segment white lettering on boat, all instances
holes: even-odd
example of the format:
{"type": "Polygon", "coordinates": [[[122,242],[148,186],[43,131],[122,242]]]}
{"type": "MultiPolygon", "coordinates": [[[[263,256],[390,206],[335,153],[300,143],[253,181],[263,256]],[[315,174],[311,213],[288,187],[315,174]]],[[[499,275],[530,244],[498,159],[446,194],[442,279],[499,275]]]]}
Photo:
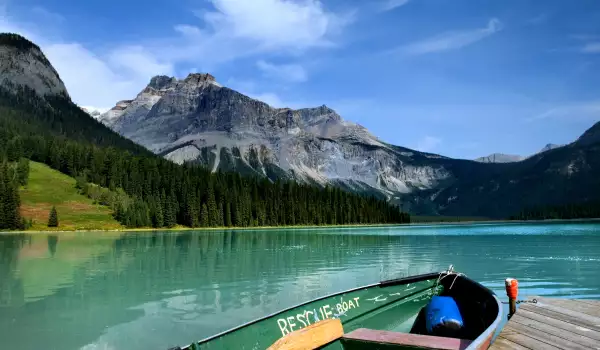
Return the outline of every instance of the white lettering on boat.
{"type": "Polygon", "coordinates": [[[380,302],[386,301],[387,300],[387,296],[386,298],[382,298],[383,296],[384,295],[380,295],[374,298],[368,299],[367,300],[367,301],[380,302]]]}
{"type": "Polygon", "coordinates": [[[341,297],[338,304],[337,302],[333,307],[329,304],[325,304],[316,309],[310,310],[306,310],[293,316],[289,316],[286,318],[281,318],[276,321],[283,336],[299,329],[307,327],[313,323],[320,322],[318,321],[333,318],[338,318],[345,315],[347,311],[357,308],[361,305],[359,303],[360,297],[356,297],[345,301],[343,297],[341,297]],[[337,310],[337,314],[333,312],[337,310]],[[316,315],[320,315],[321,319],[316,315]],[[310,322],[312,318],[314,322],[310,322]]]}

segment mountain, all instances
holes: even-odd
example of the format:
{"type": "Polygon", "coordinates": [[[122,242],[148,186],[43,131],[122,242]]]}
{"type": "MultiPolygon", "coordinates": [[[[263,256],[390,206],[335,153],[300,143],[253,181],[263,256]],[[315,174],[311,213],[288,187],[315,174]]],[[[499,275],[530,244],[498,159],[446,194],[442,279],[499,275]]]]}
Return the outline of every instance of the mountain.
{"type": "Polygon", "coordinates": [[[538,154],[541,153],[554,149],[564,146],[565,145],[551,144],[552,143],[548,144],[543,148],[542,149],[538,154]]]}
{"type": "Polygon", "coordinates": [[[598,122],[591,128],[586,131],[576,142],[578,145],[585,146],[592,145],[597,143],[600,142],[600,122],[598,122]]]}
{"type": "MultiPolygon", "coordinates": [[[[519,162],[530,157],[524,157],[516,155],[508,155],[500,153],[495,153],[488,156],[482,157],[475,159],[476,162],[485,163],[506,163],[519,162]]],[[[564,145],[551,144],[547,144],[547,145],[534,155],[541,153],[564,146],[564,145]]]]}
{"type": "Polygon", "coordinates": [[[600,122],[588,130],[576,141],[568,145],[552,149],[535,155],[517,163],[494,164],[494,170],[487,174],[463,178],[436,193],[434,198],[427,198],[423,194],[419,195],[421,200],[432,200],[432,206],[446,215],[459,215],[466,212],[472,215],[486,215],[498,217],[505,217],[524,208],[530,208],[594,202],[600,200],[600,141],[598,134],[600,122]]]}
{"type": "Polygon", "coordinates": [[[82,110],[93,118],[95,119],[99,119],[105,112],[96,108],[90,107],[81,107],[82,110]]]}
{"type": "Polygon", "coordinates": [[[353,191],[381,195],[415,214],[468,215],[472,216],[505,217],[519,211],[525,206],[566,203],[600,197],[600,191],[588,191],[597,186],[593,176],[600,173],[594,159],[598,135],[596,131],[588,131],[577,143],[562,147],[548,145],[540,153],[525,159],[516,156],[494,155],[481,162],[453,159],[434,154],[420,152],[384,142],[359,125],[345,120],[333,110],[325,106],[301,109],[275,108],[221,85],[209,74],[191,74],[183,79],[157,75],[134,99],[121,101],[99,119],[118,133],[177,163],[189,162],[202,164],[214,172],[230,170],[275,180],[292,179],[306,183],[338,186],[353,191]]]}
{"type": "Polygon", "coordinates": [[[390,198],[399,193],[409,193],[416,190],[433,188],[452,177],[451,172],[436,161],[444,157],[391,145],[382,141],[361,126],[343,119],[333,110],[325,106],[301,109],[275,108],[221,85],[209,74],[190,74],[184,79],[156,75],[134,99],[121,101],[98,119],[118,133],[177,163],[188,161],[202,164],[213,170],[233,170],[246,174],[251,174],[272,179],[293,179],[306,183],[331,184],[358,191],[383,194],[390,198]]]}
{"type": "Polygon", "coordinates": [[[325,106],[301,109],[274,108],[221,85],[209,74],[191,74],[183,80],[159,75],[133,99],[120,102],[97,121],[72,102],[55,70],[35,45],[24,38],[0,34],[2,83],[0,87],[0,158],[14,161],[24,156],[113,191],[121,188],[130,200],[114,204],[121,222],[131,226],[179,224],[239,225],[372,222],[398,222],[406,219],[400,212],[380,201],[355,196],[331,187],[322,189],[308,185],[328,185],[384,197],[412,213],[505,218],[527,207],[599,201],[600,197],[600,125],[596,124],[573,143],[541,153],[516,163],[480,163],[416,151],[384,142],[359,125],[344,120],[333,110],[325,106]],[[162,157],[181,163],[185,161],[207,166],[209,170],[189,164],[178,166],[162,157]],[[271,182],[264,180],[295,179],[304,184],[271,182]],[[244,177],[216,170],[233,170],[253,177],[244,177]],[[22,67],[36,67],[34,76],[22,67]],[[149,148],[154,154],[132,141],[149,148]]]}
{"type": "Polygon", "coordinates": [[[510,155],[498,153],[495,153],[488,156],[482,157],[475,159],[476,162],[485,163],[504,163],[517,162],[523,160],[524,158],[520,156],[516,155],[510,155]]]}
{"type": "Polygon", "coordinates": [[[25,86],[33,90],[40,96],[55,96],[70,99],[66,89],[57,72],[48,61],[38,46],[29,41],[23,40],[19,35],[13,34],[4,34],[0,36],[0,68],[0,86],[10,90],[16,86],[25,86]]]}
{"type": "MultiPolygon", "coordinates": [[[[2,82],[0,86],[0,215],[0,229],[26,228],[26,219],[33,215],[20,199],[19,190],[27,176],[29,160],[42,163],[75,179],[77,190],[98,203],[109,207],[115,220],[128,227],[172,227],[182,225],[191,227],[260,226],[377,223],[401,223],[410,221],[410,216],[382,199],[362,196],[336,188],[326,188],[287,181],[273,183],[263,178],[245,177],[233,172],[212,173],[204,167],[192,164],[178,165],[121,136],[93,118],[80,107],[73,103],[53,67],[36,45],[16,34],[0,34],[0,50],[3,54],[0,66],[2,82]]],[[[37,189],[41,194],[52,195],[57,179],[47,176],[46,181],[36,181],[47,188],[37,189]]],[[[89,206],[77,206],[78,216],[97,215],[96,209],[89,206]]],[[[211,84],[206,77],[192,76],[189,83],[198,86],[211,84]]],[[[166,83],[157,80],[157,87],[166,83]]],[[[132,103],[137,109],[145,106],[132,103]]]]}

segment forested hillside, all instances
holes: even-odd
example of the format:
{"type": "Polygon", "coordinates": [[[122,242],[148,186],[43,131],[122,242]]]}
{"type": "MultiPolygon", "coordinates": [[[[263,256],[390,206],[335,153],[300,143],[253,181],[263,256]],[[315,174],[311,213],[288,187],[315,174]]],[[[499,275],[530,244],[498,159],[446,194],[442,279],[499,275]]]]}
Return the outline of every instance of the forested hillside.
{"type": "MultiPolygon", "coordinates": [[[[177,165],[152,154],[143,148],[111,131],[93,119],[69,101],[61,97],[40,97],[31,89],[20,85],[11,90],[0,88],[0,163],[8,170],[7,163],[25,158],[40,162],[78,179],[82,183],[88,182],[116,191],[121,188],[127,195],[127,200],[114,203],[115,218],[129,227],[170,227],[180,224],[192,227],[215,226],[307,225],[365,223],[400,223],[410,221],[409,215],[380,199],[363,197],[334,188],[320,188],[288,182],[272,183],[264,179],[246,178],[234,173],[211,174],[207,169],[194,165],[177,165]]],[[[8,175],[3,177],[2,201],[18,203],[17,183],[8,175]]],[[[18,210],[5,228],[19,228],[18,210]]],[[[1,210],[11,216],[13,211],[1,210]]]]}
{"type": "Polygon", "coordinates": [[[562,220],[567,219],[581,219],[600,218],[600,202],[595,201],[593,202],[580,203],[565,205],[550,205],[526,209],[515,215],[510,217],[511,220],[543,220],[558,219],[562,220]]]}

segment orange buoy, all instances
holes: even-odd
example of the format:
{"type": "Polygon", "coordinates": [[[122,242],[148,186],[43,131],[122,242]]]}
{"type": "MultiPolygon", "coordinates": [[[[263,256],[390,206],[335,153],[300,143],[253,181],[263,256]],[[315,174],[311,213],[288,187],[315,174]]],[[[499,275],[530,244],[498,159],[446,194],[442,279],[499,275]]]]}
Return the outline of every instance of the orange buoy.
{"type": "Polygon", "coordinates": [[[516,306],[518,295],[518,281],[515,279],[511,278],[507,278],[505,282],[506,288],[506,292],[509,299],[509,312],[508,316],[509,318],[516,313],[516,306]]]}

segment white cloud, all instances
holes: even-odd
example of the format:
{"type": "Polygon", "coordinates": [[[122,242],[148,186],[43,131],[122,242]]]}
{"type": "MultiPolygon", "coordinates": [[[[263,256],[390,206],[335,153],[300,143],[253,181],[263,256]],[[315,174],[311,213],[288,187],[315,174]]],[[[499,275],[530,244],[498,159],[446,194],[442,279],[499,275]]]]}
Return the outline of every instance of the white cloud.
{"type": "Polygon", "coordinates": [[[406,5],[410,0],[385,0],[380,3],[379,6],[380,11],[389,11],[402,6],[406,5]]]}
{"type": "Polygon", "coordinates": [[[108,54],[108,61],[116,68],[122,68],[127,70],[137,76],[142,76],[149,77],[160,74],[169,75],[173,75],[174,69],[171,63],[160,63],[157,58],[153,56],[142,47],[140,46],[129,46],[117,48],[108,54]]]}
{"type": "MultiPolygon", "coordinates": [[[[64,43],[52,44],[40,43],[42,49],[59,74],[66,86],[73,100],[80,105],[93,106],[113,106],[117,101],[135,96],[148,82],[152,75],[146,76],[137,71],[131,71],[111,63],[111,59],[103,59],[77,43],[62,44],[64,43]]],[[[127,62],[129,55],[123,52],[124,58],[116,62],[127,62]]]]}
{"type": "Polygon", "coordinates": [[[416,146],[416,149],[419,151],[426,152],[430,152],[437,148],[442,142],[443,141],[439,138],[431,136],[426,136],[420,140],[419,141],[416,146]]]}
{"type": "Polygon", "coordinates": [[[308,78],[305,70],[302,66],[295,64],[286,64],[278,65],[267,62],[263,60],[259,60],[257,63],[257,67],[266,75],[270,77],[280,79],[285,81],[294,82],[305,82],[308,78]]]}
{"type": "Polygon", "coordinates": [[[204,21],[211,26],[214,31],[226,37],[252,40],[266,48],[287,48],[304,49],[316,46],[330,45],[328,35],[337,30],[346,23],[346,19],[324,9],[320,0],[291,1],[287,0],[211,0],[216,11],[208,12],[203,15],[204,21]]]}
{"type": "Polygon", "coordinates": [[[430,53],[439,52],[457,49],[470,45],[502,30],[502,23],[497,19],[493,18],[488,23],[486,27],[469,30],[449,32],[417,42],[406,45],[394,50],[394,52],[398,52],[410,55],[418,55],[430,53]]]}
{"type": "Polygon", "coordinates": [[[600,42],[593,42],[585,45],[581,50],[584,53],[600,53],[600,42]]]}
{"type": "Polygon", "coordinates": [[[600,101],[589,101],[585,102],[581,102],[563,105],[548,109],[542,113],[536,115],[525,119],[527,121],[536,121],[550,119],[554,119],[583,120],[591,120],[595,121],[600,119],[600,101]]]}

